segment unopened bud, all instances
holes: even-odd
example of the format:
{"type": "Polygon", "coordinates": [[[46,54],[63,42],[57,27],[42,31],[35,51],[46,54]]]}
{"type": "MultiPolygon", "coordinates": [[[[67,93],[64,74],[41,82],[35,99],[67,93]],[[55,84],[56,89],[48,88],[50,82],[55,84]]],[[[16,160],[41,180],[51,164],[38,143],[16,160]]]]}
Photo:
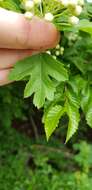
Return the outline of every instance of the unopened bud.
{"type": "Polygon", "coordinates": [[[46,19],[44,20],[51,21],[52,21],[54,17],[52,13],[51,15],[50,11],[49,13],[46,13],[44,18],[46,19]]]}
{"type": "Polygon", "coordinates": [[[80,15],[82,11],[82,7],[79,5],[78,5],[75,7],[75,11],[74,12],[76,16],[80,15]]]}
{"type": "Polygon", "coordinates": [[[27,0],[26,2],[25,0],[24,6],[27,11],[31,10],[34,6],[34,4],[33,0],[27,0]]]}
{"type": "Polygon", "coordinates": [[[69,23],[73,25],[75,25],[79,23],[79,18],[75,16],[71,16],[69,19],[69,23]]]}
{"type": "Polygon", "coordinates": [[[25,18],[30,19],[28,20],[32,19],[33,15],[33,13],[29,12],[25,12],[24,16],[25,14],[25,18]]]}
{"type": "Polygon", "coordinates": [[[53,58],[56,59],[56,57],[57,56],[53,55],[53,58]]]}
{"type": "Polygon", "coordinates": [[[85,5],[84,4],[84,0],[78,0],[78,4],[81,6],[85,5]]]}
{"type": "Polygon", "coordinates": [[[65,7],[68,7],[69,3],[69,0],[60,0],[61,4],[65,7]]]}
{"type": "Polygon", "coordinates": [[[56,49],[60,49],[60,45],[58,44],[56,47],[56,49]]]}
{"type": "Polygon", "coordinates": [[[59,56],[60,54],[60,52],[58,50],[55,52],[56,56],[59,56]]]}
{"type": "Polygon", "coordinates": [[[45,52],[48,54],[51,55],[51,52],[49,50],[45,52]]]}
{"type": "Polygon", "coordinates": [[[64,47],[61,47],[60,50],[60,54],[63,55],[64,53],[64,47]]]}

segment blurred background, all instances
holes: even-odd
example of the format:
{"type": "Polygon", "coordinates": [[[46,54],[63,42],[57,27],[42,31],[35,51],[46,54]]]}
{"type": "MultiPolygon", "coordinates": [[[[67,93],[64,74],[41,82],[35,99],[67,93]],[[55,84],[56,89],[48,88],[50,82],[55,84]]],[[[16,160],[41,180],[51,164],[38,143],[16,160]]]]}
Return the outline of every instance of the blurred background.
{"type": "Polygon", "coordinates": [[[0,87],[0,190],[72,190],[92,190],[92,129],[87,126],[83,114],[81,116],[81,120],[78,132],[76,134],[66,145],[65,143],[65,139],[67,127],[67,118],[64,117],[60,122],[59,126],[53,135],[47,143],[46,138],[44,132],[44,127],[41,120],[42,110],[38,110],[33,106],[32,102],[32,98],[27,99],[23,99],[23,92],[24,86],[23,82],[19,82],[5,87],[0,87]]]}

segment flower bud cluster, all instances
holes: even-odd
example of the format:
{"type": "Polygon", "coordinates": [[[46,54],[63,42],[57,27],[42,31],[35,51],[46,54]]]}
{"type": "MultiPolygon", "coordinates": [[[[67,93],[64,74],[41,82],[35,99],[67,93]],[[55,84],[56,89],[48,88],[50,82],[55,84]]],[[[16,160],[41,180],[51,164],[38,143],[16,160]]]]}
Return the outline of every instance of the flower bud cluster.
{"type": "Polygon", "coordinates": [[[82,13],[84,2],[84,0],[59,0],[63,6],[67,8],[70,12],[71,14],[72,12],[72,15],[69,19],[69,23],[73,25],[75,25],[79,23],[79,19],[78,16],[82,13]]]}
{"type": "Polygon", "coordinates": [[[77,5],[83,6],[84,4],[84,0],[59,0],[64,7],[69,7],[70,6],[75,7],[77,5]]]}
{"type": "Polygon", "coordinates": [[[53,50],[47,50],[46,53],[50,55],[53,55],[51,56],[55,59],[57,59],[58,56],[62,56],[64,53],[64,47],[62,45],[61,47],[59,43],[53,50]]]}
{"type": "Polygon", "coordinates": [[[55,49],[54,55],[53,53],[52,55],[54,59],[57,59],[58,56],[62,56],[64,53],[64,47],[59,45],[60,44],[58,44],[55,49]]]}
{"type": "MultiPolygon", "coordinates": [[[[61,5],[68,9],[71,16],[69,18],[68,22],[73,25],[74,25],[78,24],[79,20],[78,16],[82,13],[84,2],[84,0],[56,0],[58,1],[62,4],[61,5]]],[[[26,18],[31,19],[32,19],[34,10],[34,7],[37,3],[40,7],[42,3],[42,0],[24,0],[23,2],[23,6],[26,11],[25,16],[26,18]]],[[[44,19],[48,21],[52,21],[54,19],[54,15],[50,12],[46,12],[44,16],[44,19]]]]}
{"type": "Polygon", "coordinates": [[[58,44],[55,49],[55,55],[58,56],[65,54],[64,53],[64,47],[59,45],[60,44],[58,44]]]}
{"type": "MultiPolygon", "coordinates": [[[[35,5],[37,5],[35,4],[41,5],[42,1],[43,0],[25,0],[22,6],[24,6],[22,7],[26,10],[25,15],[26,18],[31,19],[33,17],[33,13],[32,13],[35,5]]],[[[52,21],[54,17],[53,14],[52,14],[49,12],[47,12],[44,17],[44,19],[48,21],[52,21]]]]}

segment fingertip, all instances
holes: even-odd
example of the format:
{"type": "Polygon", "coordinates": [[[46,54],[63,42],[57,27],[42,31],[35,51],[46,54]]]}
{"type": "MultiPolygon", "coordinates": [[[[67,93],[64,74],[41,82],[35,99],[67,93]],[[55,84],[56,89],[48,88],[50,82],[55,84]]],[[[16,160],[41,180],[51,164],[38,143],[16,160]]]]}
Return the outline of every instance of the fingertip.
{"type": "Polygon", "coordinates": [[[0,86],[2,86],[10,83],[13,82],[9,80],[8,77],[11,70],[12,69],[7,69],[3,70],[0,70],[0,86]]]}
{"type": "Polygon", "coordinates": [[[37,49],[46,49],[55,47],[58,42],[59,42],[60,38],[60,37],[59,33],[54,25],[54,24],[51,23],[37,17],[32,17],[34,18],[30,21],[29,25],[28,40],[28,44],[27,42],[28,48],[34,49],[32,50],[37,49]]]}
{"type": "Polygon", "coordinates": [[[54,25],[55,24],[49,23],[48,24],[48,30],[50,28],[48,37],[49,47],[49,48],[53,48],[59,43],[60,39],[60,34],[54,25]]]}

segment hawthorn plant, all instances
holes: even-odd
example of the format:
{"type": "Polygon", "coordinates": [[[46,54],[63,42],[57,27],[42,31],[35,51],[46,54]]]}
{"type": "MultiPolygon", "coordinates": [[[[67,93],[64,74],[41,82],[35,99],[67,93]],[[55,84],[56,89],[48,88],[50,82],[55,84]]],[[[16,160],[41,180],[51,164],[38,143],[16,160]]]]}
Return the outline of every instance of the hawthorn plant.
{"type": "Polygon", "coordinates": [[[84,113],[87,124],[92,128],[92,4],[86,1],[82,0],[0,0],[0,6],[9,10],[11,10],[24,13],[24,16],[31,21],[33,16],[37,16],[46,20],[53,23],[56,27],[62,36],[60,42],[54,49],[50,49],[46,52],[37,54],[20,61],[16,63],[14,68],[11,72],[9,78],[11,80],[19,81],[20,80],[26,80],[26,86],[24,92],[24,97],[26,98],[33,95],[33,103],[38,109],[42,107],[44,111],[42,121],[43,121],[47,139],[48,140],[51,135],[54,131],[58,125],[59,121],[62,116],[67,115],[69,119],[67,133],[66,138],[66,142],[71,138],[78,128],[80,120],[80,113],[84,113]]]}

